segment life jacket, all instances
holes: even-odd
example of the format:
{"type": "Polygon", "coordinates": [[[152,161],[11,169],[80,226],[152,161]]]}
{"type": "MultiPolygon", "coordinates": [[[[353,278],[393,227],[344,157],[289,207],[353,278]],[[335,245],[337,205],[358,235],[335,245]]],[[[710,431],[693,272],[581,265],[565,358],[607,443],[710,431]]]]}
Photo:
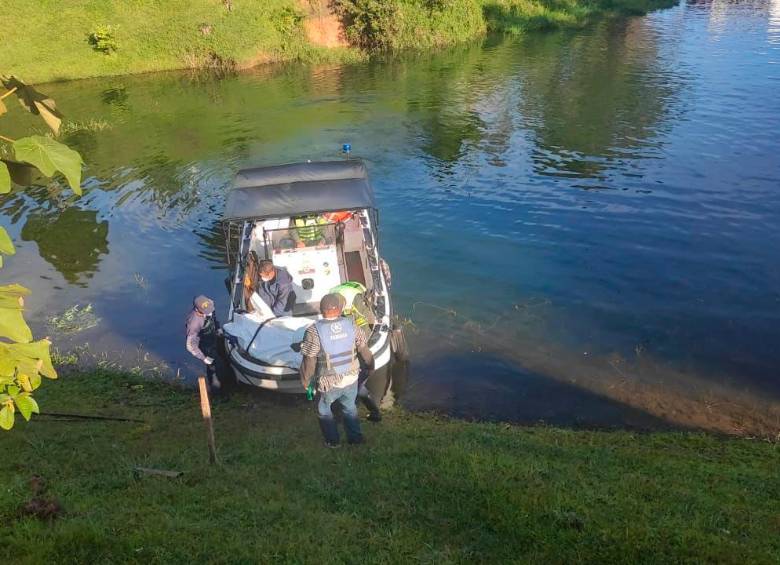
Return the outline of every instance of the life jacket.
{"type": "Polygon", "coordinates": [[[203,328],[197,333],[200,341],[199,347],[204,353],[210,356],[216,351],[217,343],[217,330],[215,318],[213,314],[204,317],[203,328]]]}
{"type": "Polygon", "coordinates": [[[323,218],[330,222],[336,223],[337,222],[343,222],[350,218],[353,213],[349,211],[340,211],[338,212],[328,212],[323,214],[323,218]]]}
{"type": "Polygon", "coordinates": [[[351,319],[347,318],[319,319],[315,324],[320,340],[320,363],[318,363],[318,376],[321,382],[326,378],[333,381],[332,385],[337,386],[338,382],[344,375],[359,371],[359,364],[357,363],[355,342],[356,334],[356,328],[351,319]]]}
{"type": "Polygon", "coordinates": [[[327,223],[324,219],[314,216],[296,217],[294,221],[298,235],[304,242],[311,243],[316,243],[322,238],[323,232],[321,225],[327,223]]]}
{"type": "Polygon", "coordinates": [[[356,304],[356,300],[360,295],[364,294],[367,290],[365,286],[358,282],[353,281],[349,281],[330,289],[329,293],[338,294],[344,298],[345,304],[342,310],[342,315],[352,317],[356,325],[360,327],[367,325],[368,321],[358,308],[356,304]]]}

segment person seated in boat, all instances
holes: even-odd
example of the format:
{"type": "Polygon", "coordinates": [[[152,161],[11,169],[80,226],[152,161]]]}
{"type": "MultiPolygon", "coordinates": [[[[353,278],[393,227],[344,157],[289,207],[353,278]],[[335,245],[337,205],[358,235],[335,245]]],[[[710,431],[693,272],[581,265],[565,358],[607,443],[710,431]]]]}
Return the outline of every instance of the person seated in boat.
{"type": "Polygon", "coordinates": [[[310,214],[303,216],[295,217],[292,222],[294,229],[290,230],[290,233],[295,240],[297,247],[310,247],[327,244],[324,228],[322,227],[328,223],[324,216],[310,214]]]}
{"type": "Polygon", "coordinates": [[[268,306],[275,316],[291,316],[296,302],[296,296],[292,286],[293,278],[284,267],[276,267],[271,260],[263,259],[258,263],[259,278],[254,293],[268,306]]]}

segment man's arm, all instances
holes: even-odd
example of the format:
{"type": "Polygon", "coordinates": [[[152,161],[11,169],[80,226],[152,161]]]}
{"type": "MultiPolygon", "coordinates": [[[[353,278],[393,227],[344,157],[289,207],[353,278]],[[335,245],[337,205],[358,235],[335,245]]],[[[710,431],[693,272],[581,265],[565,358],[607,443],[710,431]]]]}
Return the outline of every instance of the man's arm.
{"type": "Polygon", "coordinates": [[[306,331],[301,346],[301,352],[303,356],[302,362],[299,370],[302,384],[304,389],[308,388],[310,382],[316,371],[317,358],[320,351],[319,335],[317,334],[315,326],[310,326],[306,331]]]}
{"type": "Polygon", "coordinates": [[[367,339],[363,328],[357,328],[356,333],[356,350],[368,369],[374,369],[374,357],[367,344],[367,339]]]}
{"type": "Polygon", "coordinates": [[[315,372],[316,368],[317,357],[304,356],[300,367],[300,371],[301,383],[304,389],[307,389],[313,376],[315,372]]]}
{"type": "Polygon", "coordinates": [[[203,325],[203,319],[193,316],[187,321],[186,332],[186,348],[193,356],[202,361],[205,361],[206,357],[200,349],[199,346],[200,339],[199,338],[199,333],[203,325]]]}

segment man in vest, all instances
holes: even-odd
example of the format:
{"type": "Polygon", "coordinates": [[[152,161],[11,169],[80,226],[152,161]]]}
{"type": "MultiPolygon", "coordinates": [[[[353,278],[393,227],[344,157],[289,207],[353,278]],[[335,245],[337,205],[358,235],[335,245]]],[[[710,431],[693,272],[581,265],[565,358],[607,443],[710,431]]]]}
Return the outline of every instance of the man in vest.
{"type": "Polygon", "coordinates": [[[322,225],[327,224],[327,222],[323,217],[315,215],[308,215],[294,218],[294,222],[295,229],[290,232],[297,241],[297,247],[306,247],[315,246],[325,242],[322,225]]]}
{"type": "MultiPolygon", "coordinates": [[[[351,318],[357,327],[363,329],[369,325],[369,316],[373,324],[374,318],[365,302],[366,287],[359,282],[349,281],[329,290],[334,294],[338,294],[342,300],[342,316],[351,318]]],[[[362,369],[359,375],[358,384],[358,400],[362,401],[369,411],[368,420],[372,422],[380,422],[382,418],[380,409],[366,385],[370,372],[366,369],[362,369]]]]}
{"type": "Polygon", "coordinates": [[[194,356],[205,364],[207,381],[213,389],[218,389],[222,386],[216,374],[215,361],[217,354],[217,340],[221,332],[219,325],[214,314],[214,301],[203,295],[198,295],[193,302],[193,308],[185,321],[186,335],[186,348],[194,356]]]}
{"type": "Polygon", "coordinates": [[[307,329],[301,344],[303,359],[300,369],[301,378],[304,388],[308,388],[311,378],[316,377],[316,387],[320,394],[318,405],[319,424],[327,447],[337,447],[340,441],[338,428],[330,406],[337,401],[342,407],[345,429],[348,442],[352,444],[359,444],[363,442],[357,410],[356,403],[360,365],[357,359],[357,354],[368,367],[372,367],[374,362],[373,356],[367,345],[367,338],[362,329],[355,326],[351,318],[341,317],[342,303],[341,297],[335,294],[327,294],[320,301],[321,319],[307,329]]]}

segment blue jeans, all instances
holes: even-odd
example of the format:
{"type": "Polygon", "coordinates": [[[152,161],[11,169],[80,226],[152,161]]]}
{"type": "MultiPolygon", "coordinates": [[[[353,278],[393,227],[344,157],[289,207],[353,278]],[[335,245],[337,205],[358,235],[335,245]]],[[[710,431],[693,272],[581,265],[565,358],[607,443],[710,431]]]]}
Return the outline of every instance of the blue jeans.
{"type": "Polygon", "coordinates": [[[338,402],[341,406],[344,418],[344,425],[349,443],[358,443],[362,441],[362,435],[359,422],[356,401],[359,383],[355,382],[343,388],[335,388],[320,394],[318,405],[318,414],[325,439],[328,443],[338,443],[339,439],[338,432],[331,408],[332,403],[338,402]]]}

